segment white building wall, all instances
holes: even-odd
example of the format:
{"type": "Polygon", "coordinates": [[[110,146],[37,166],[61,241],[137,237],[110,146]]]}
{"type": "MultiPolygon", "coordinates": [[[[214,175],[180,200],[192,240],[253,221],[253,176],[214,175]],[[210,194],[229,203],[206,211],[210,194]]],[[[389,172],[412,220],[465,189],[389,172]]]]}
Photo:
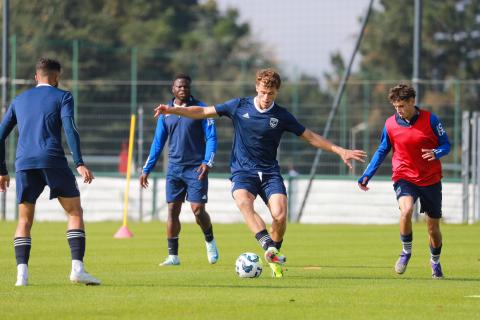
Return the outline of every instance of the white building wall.
{"type": "MultiPolygon", "coordinates": [[[[365,193],[357,187],[356,180],[339,180],[319,179],[314,182],[300,223],[377,224],[393,224],[398,222],[398,209],[391,181],[373,181],[369,184],[370,190],[365,193]]],[[[100,177],[95,179],[91,185],[84,185],[79,178],[78,183],[80,188],[85,221],[121,220],[123,216],[123,197],[125,190],[126,182],[124,178],[114,178],[100,177]]],[[[241,222],[243,219],[230,194],[230,181],[226,179],[210,178],[209,183],[209,201],[207,205],[207,210],[211,216],[214,223],[224,223],[241,222]]],[[[443,208],[444,222],[451,223],[462,223],[462,189],[460,183],[443,183],[443,208]]],[[[37,221],[67,220],[57,200],[49,200],[49,190],[47,186],[37,202],[35,217],[37,221]]],[[[139,209],[140,190],[138,180],[134,179],[130,182],[129,197],[129,220],[138,220],[140,216],[139,209]]],[[[156,213],[163,222],[167,216],[167,209],[165,201],[165,179],[157,179],[157,194],[156,213]]],[[[294,219],[307,184],[307,180],[296,180],[294,184],[294,191],[291,196],[292,206],[292,215],[294,219]]],[[[150,187],[143,191],[143,220],[147,221],[152,219],[153,180],[150,178],[150,187]]],[[[15,183],[13,179],[12,183],[7,193],[7,219],[14,219],[15,213],[15,183]]],[[[257,210],[267,222],[272,222],[268,210],[258,196],[255,205],[257,210]]],[[[185,222],[194,222],[194,218],[187,203],[185,203],[180,219],[185,222]]]]}

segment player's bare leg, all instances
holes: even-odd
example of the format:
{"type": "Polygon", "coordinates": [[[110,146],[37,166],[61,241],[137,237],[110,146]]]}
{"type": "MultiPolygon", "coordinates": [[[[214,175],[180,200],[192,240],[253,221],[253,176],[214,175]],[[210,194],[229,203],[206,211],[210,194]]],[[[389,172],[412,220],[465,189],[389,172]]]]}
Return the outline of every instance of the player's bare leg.
{"type": "Polygon", "coordinates": [[[280,249],[286,229],[287,225],[287,197],[282,194],[273,194],[269,199],[268,203],[268,207],[270,211],[272,218],[272,223],[271,227],[270,232],[272,239],[276,244],[277,249],[280,249]]]}
{"type": "Polygon", "coordinates": [[[207,254],[207,258],[210,264],[213,264],[217,262],[219,258],[219,255],[215,238],[214,240],[213,229],[210,217],[208,213],[206,212],[204,203],[191,203],[191,208],[193,213],[194,213],[197,224],[201,227],[202,231],[204,234],[206,245],[207,254]]]}
{"type": "Polygon", "coordinates": [[[440,219],[432,218],[426,215],[426,219],[428,231],[431,256],[430,260],[432,269],[432,277],[435,279],[439,279],[443,278],[443,272],[440,263],[440,258],[442,246],[442,235],[440,229],[440,219]]]}
{"type": "Polygon", "coordinates": [[[16,286],[24,286],[28,285],[28,264],[31,247],[31,230],[34,220],[35,204],[24,202],[19,205],[19,216],[14,238],[14,245],[17,264],[17,277],[16,286]]]}
{"type": "Polygon", "coordinates": [[[166,259],[159,266],[166,266],[179,265],[180,261],[178,256],[179,236],[181,229],[181,224],[179,218],[182,206],[182,201],[177,201],[173,202],[168,202],[168,214],[166,227],[168,250],[168,255],[166,259]]]}
{"type": "Polygon", "coordinates": [[[86,241],[84,228],[83,211],[80,201],[80,197],[58,197],[59,203],[61,204],[68,216],[67,235],[67,239],[71,250],[72,262],[72,269],[70,275],[70,280],[74,283],[80,283],[88,285],[100,285],[100,281],[89,274],[84,268],[83,260],[85,252],[85,245],[86,241]]]}
{"type": "Polygon", "coordinates": [[[400,236],[402,243],[402,252],[400,256],[395,265],[395,272],[399,274],[403,274],[406,270],[409,260],[411,256],[412,240],[412,218],[414,206],[414,198],[411,196],[403,196],[398,199],[400,214],[400,236]]]}

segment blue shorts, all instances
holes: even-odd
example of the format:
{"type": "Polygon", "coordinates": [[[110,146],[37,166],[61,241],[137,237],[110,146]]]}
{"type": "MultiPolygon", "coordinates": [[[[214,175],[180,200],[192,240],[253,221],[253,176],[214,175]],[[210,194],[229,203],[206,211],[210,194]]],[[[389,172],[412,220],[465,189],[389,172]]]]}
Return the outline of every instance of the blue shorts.
{"type": "Polygon", "coordinates": [[[278,173],[265,173],[259,172],[257,173],[236,173],[229,179],[232,181],[232,185],[231,189],[232,195],[235,190],[244,189],[246,190],[256,197],[258,195],[260,195],[263,201],[268,205],[268,201],[270,197],[274,194],[282,194],[287,195],[285,186],[283,180],[282,176],[278,173]]]}
{"type": "Polygon", "coordinates": [[[186,200],[192,203],[206,203],[208,200],[208,176],[201,180],[198,179],[199,175],[196,171],[199,166],[187,166],[169,165],[166,178],[166,199],[168,203],[181,201],[182,203],[186,200]]]}
{"type": "Polygon", "coordinates": [[[45,186],[48,185],[50,189],[50,199],[61,197],[65,197],[67,198],[80,196],[80,194],[76,180],[70,168],[44,168],[42,169],[35,169],[21,170],[16,172],[16,183],[17,203],[21,203],[26,202],[34,204],[43,191],[45,186]]]}
{"type": "Polygon", "coordinates": [[[396,194],[397,200],[403,196],[412,196],[415,202],[419,197],[421,206],[420,212],[425,213],[431,218],[440,219],[442,216],[442,186],[441,182],[428,186],[418,186],[414,184],[404,180],[399,180],[393,184],[396,194]]]}

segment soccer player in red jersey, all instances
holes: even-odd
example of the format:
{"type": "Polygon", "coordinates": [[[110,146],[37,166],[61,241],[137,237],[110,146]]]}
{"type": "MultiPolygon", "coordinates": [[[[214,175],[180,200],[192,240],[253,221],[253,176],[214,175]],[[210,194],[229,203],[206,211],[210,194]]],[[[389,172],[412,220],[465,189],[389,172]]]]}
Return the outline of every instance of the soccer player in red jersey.
{"type": "Polygon", "coordinates": [[[411,220],[415,201],[420,197],[421,211],[425,213],[429,236],[431,257],[432,277],[436,279],[443,278],[443,272],[439,261],[442,247],[442,236],[439,223],[442,215],[441,207],[442,195],[442,171],[440,158],[450,152],[450,142],[442,124],[436,115],[420,108],[415,105],[416,92],[410,85],[400,84],[390,89],[389,99],[395,109],[396,113],[387,119],[382,134],[380,144],[362,176],[358,180],[359,187],[365,191],[370,189],[366,186],[391,149],[393,150],[392,161],[392,178],[400,211],[400,237],[403,247],[402,253],[396,263],[395,272],[402,275],[405,271],[412,253],[412,225],[411,220]]]}

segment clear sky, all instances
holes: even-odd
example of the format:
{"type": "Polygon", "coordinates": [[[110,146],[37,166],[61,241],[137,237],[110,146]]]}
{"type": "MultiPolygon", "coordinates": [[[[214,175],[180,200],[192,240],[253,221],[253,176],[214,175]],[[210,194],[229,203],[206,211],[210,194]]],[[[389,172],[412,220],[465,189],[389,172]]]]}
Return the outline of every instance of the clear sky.
{"type": "Polygon", "coordinates": [[[216,0],[221,11],[229,7],[238,8],[240,15],[240,21],[249,23],[255,38],[265,43],[285,71],[293,76],[299,72],[307,73],[314,76],[321,77],[324,72],[330,70],[330,55],[336,51],[340,51],[344,59],[348,61],[361,26],[359,18],[365,15],[369,0],[216,0]]]}

